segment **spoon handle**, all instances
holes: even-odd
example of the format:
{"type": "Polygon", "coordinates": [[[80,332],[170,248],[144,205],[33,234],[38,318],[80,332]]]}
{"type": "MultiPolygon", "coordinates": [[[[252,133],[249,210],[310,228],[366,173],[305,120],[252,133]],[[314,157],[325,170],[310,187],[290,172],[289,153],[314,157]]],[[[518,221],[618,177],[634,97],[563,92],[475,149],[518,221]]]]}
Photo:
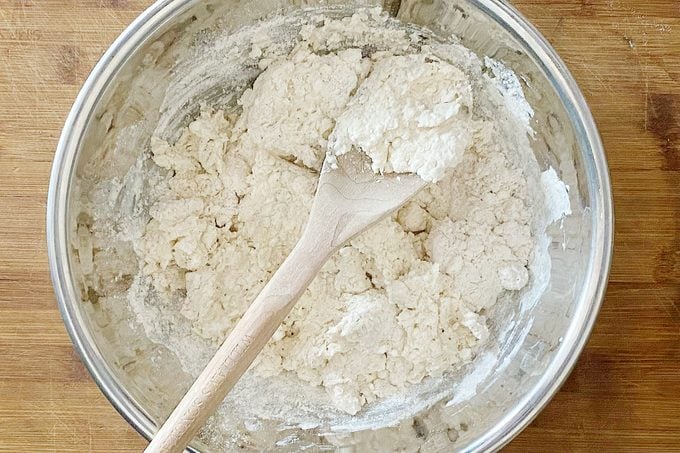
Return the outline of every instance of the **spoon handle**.
{"type": "Polygon", "coordinates": [[[318,238],[309,238],[305,233],[291,253],[248,309],[195,382],[150,443],[145,452],[150,453],[182,452],[200,428],[255,359],[332,253],[332,249],[319,246],[318,238]]]}

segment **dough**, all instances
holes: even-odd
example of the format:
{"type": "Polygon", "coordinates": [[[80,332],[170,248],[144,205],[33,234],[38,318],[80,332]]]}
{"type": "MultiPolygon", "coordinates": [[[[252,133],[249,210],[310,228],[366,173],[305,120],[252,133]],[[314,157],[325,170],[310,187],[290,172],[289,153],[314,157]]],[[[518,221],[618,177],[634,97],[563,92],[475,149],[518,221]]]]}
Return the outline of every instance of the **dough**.
{"type": "Polygon", "coordinates": [[[330,151],[332,155],[343,155],[355,147],[361,149],[371,158],[374,172],[417,173],[423,180],[434,182],[440,180],[448,169],[452,169],[459,162],[472,140],[471,134],[475,127],[471,113],[473,99],[470,81],[462,70],[430,53],[425,52],[420,54],[386,57],[373,64],[370,76],[363,82],[343,113],[338,117],[336,127],[330,139],[330,151]]]}
{"type": "Polygon", "coordinates": [[[239,100],[240,112],[232,116],[206,108],[173,145],[156,140],[152,147],[154,163],[168,171],[142,240],[140,256],[146,263],[140,277],[151,281],[156,292],[168,299],[181,293],[181,314],[189,320],[196,334],[218,345],[290,251],[303,230],[311,206],[320,167],[328,147],[339,155],[356,146],[368,153],[376,171],[414,172],[435,182],[391,218],[386,219],[341,249],[321,271],[254,365],[253,372],[266,377],[289,372],[310,385],[324,387],[334,406],[355,415],[363,406],[467,362],[488,336],[483,309],[491,307],[503,292],[521,290],[528,282],[527,266],[532,247],[524,175],[505,158],[498,144],[489,148],[485,143],[497,139],[493,121],[473,115],[474,95],[469,74],[425,48],[420,54],[397,56],[386,54],[368,58],[357,48],[317,55],[303,42],[289,54],[273,61],[239,100]]]}
{"type": "MultiPolygon", "coordinates": [[[[148,337],[168,346],[188,374],[196,376],[212,349],[220,344],[296,243],[307,220],[324,156],[360,148],[371,157],[375,171],[416,173],[431,183],[401,209],[340,249],[323,268],[248,372],[262,379],[294,379],[300,389],[300,402],[315,401],[320,387],[325,403],[341,413],[356,414],[372,402],[407,393],[410,386],[442,375],[471,361],[490,338],[485,311],[523,289],[532,281],[528,266],[536,244],[531,227],[536,212],[521,163],[529,156],[527,110],[517,108],[518,82],[511,93],[488,74],[490,65],[457,43],[429,43],[403,29],[368,27],[368,23],[387,19],[359,14],[343,19],[318,19],[300,28],[294,47],[285,51],[258,35],[246,53],[264,70],[240,96],[235,110],[225,111],[206,106],[173,142],[154,137],[151,143],[151,161],[138,163],[130,172],[128,181],[147,181],[149,191],[140,202],[149,215],[141,225],[121,220],[111,228],[110,200],[118,200],[127,182],[106,181],[91,193],[91,205],[105,207],[92,210],[95,251],[81,254],[91,265],[85,267],[84,285],[105,296],[125,292],[129,306],[148,337]],[[108,285],[121,267],[133,268],[140,263],[130,287],[108,285]]],[[[255,414],[263,419],[279,417],[273,409],[255,414]]],[[[263,392],[245,383],[244,391],[263,392]]],[[[506,70],[504,83],[516,76],[506,70]]],[[[505,70],[495,62],[491,72],[505,70]]]]}

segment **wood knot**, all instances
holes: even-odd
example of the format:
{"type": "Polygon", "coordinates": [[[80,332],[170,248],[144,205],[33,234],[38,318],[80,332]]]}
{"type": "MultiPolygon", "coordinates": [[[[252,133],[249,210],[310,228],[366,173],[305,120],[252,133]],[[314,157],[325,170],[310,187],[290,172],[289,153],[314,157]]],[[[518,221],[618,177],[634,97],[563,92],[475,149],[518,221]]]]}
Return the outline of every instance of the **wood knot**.
{"type": "Polygon", "coordinates": [[[678,140],[680,140],[680,119],[677,112],[680,107],[680,95],[670,94],[660,94],[650,94],[646,108],[647,120],[647,131],[652,133],[657,137],[660,142],[660,149],[665,162],[662,166],[662,170],[680,170],[680,150],[678,144],[678,140]]]}
{"type": "Polygon", "coordinates": [[[580,2],[579,15],[581,16],[588,17],[592,17],[596,15],[596,11],[594,1],[592,0],[581,0],[580,2]]]}
{"type": "Polygon", "coordinates": [[[112,8],[116,9],[121,8],[127,6],[127,0],[103,0],[103,6],[112,8]]]}
{"type": "Polygon", "coordinates": [[[655,283],[680,283],[680,240],[676,240],[671,244],[660,251],[655,258],[655,265],[653,275],[655,283]]]}
{"type": "Polygon", "coordinates": [[[74,349],[70,348],[71,349],[68,357],[67,363],[69,368],[68,371],[68,377],[72,380],[78,382],[84,382],[90,380],[90,375],[81,360],[79,356],[74,349]]]}
{"type": "Polygon", "coordinates": [[[79,76],[80,70],[79,70],[81,61],[80,53],[77,47],[73,45],[60,45],[56,58],[57,58],[56,64],[57,66],[56,71],[60,81],[69,85],[74,85],[80,82],[79,76]]]}

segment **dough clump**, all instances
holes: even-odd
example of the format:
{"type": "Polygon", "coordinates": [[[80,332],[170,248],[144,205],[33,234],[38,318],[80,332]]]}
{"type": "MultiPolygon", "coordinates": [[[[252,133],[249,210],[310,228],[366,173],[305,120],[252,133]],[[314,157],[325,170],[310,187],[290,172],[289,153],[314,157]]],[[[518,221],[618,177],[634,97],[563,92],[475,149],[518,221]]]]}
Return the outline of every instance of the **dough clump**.
{"type": "MultiPolygon", "coordinates": [[[[403,393],[408,387],[467,364],[490,338],[485,312],[505,296],[526,287],[530,279],[528,267],[536,243],[531,228],[533,214],[527,181],[517,154],[532,151],[513,147],[526,142],[526,126],[509,111],[504,94],[489,75],[484,61],[457,43],[429,43],[403,29],[368,30],[368,18],[357,15],[340,20],[328,19],[302,26],[293,49],[279,54],[259,43],[249,52],[263,71],[240,96],[236,108],[228,111],[206,107],[173,141],[156,138],[151,141],[151,161],[134,171],[154,176],[148,196],[148,219],[132,242],[135,257],[141,264],[126,298],[151,339],[163,328],[171,339],[184,325],[190,334],[185,343],[167,343],[189,374],[200,372],[199,348],[204,354],[220,344],[296,243],[307,220],[325,154],[342,154],[355,147],[370,155],[375,171],[416,173],[431,183],[398,211],[347,244],[329,260],[249,371],[260,378],[288,375],[305,384],[325,389],[329,406],[353,415],[372,402],[403,393]]],[[[100,294],[118,257],[103,242],[103,220],[95,219],[93,230],[97,250],[87,284],[100,294]]],[[[97,192],[103,206],[116,197],[114,189],[97,192]]],[[[134,259],[115,264],[134,268],[134,259]]]]}
{"type": "Polygon", "coordinates": [[[330,134],[331,148],[341,155],[355,145],[370,154],[376,171],[414,172],[439,184],[430,186],[398,212],[342,248],[322,270],[256,362],[253,372],[269,377],[288,371],[313,386],[324,386],[335,407],[354,415],[365,405],[472,360],[475,349],[489,337],[482,309],[491,307],[505,290],[521,290],[527,282],[527,267],[532,245],[523,176],[496,148],[484,145],[483,134],[494,126],[472,116],[473,92],[468,76],[453,64],[422,54],[367,59],[358,48],[318,56],[302,46],[289,55],[273,62],[240,98],[241,114],[204,110],[173,146],[157,140],[152,147],[155,163],[170,172],[151,211],[141,254],[146,263],[142,273],[165,298],[186,291],[181,310],[199,336],[219,344],[294,246],[306,222],[330,134]],[[462,169],[446,173],[462,161],[462,169]]]}

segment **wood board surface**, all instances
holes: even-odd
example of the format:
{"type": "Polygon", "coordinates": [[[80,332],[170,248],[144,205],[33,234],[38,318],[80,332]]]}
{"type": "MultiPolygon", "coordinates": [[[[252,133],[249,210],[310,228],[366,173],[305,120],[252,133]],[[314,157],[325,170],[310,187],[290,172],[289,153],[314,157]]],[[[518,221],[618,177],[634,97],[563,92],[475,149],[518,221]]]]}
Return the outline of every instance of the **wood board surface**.
{"type": "MultiPolygon", "coordinates": [[[[599,126],[610,163],[616,210],[615,256],[606,300],[589,344],[565,386],[528,429],[505,449],[510,452],[543,451],[605,452],[680,451],[680,1],[667,0],[515,0],[515,4],[553,44],[579,82],[599,126]]],[[[0,451],[141,451],[146,442],[120,417],[97,388],[75,354],[59,316],[51,286],[46,258],[45,209],[50,164],[62,124],[85,77],[112,40],[151,2],[147,0],[0,0],[0,451]]]]}

